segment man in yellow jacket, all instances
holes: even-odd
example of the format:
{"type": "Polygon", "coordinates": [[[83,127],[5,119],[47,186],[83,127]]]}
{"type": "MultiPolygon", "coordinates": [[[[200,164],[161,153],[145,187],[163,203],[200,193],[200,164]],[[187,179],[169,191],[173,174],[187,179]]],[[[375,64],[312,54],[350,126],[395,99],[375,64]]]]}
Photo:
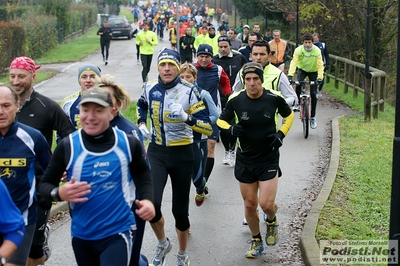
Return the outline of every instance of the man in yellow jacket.
{"type": "Polygon", "coordinates": [[[143,31],[139,32],[137,35],[136,40],[136,44],[140,46],[140,52],[142,67],[142,81],[145,82],[147,81],[147,76],[150,70],[151,65],[152,57],[154,53],[154,47],[152,46],[156,46],[158,45],[158,41],[156,33],[150,30],[149,29],[149,24],[146,20],[144,23],[143,21],[143,31]]]}
{"type": "MultiPolygon", "coordinates": [[[[321,51],[317,46],[313,45],[313,37],[311,33],[306,33],[303,37],[303,44],[295,49],[288,73],[288,78],[291,83],[293,83],[293,76],[295,72],[297,66],[298,72],[297,81],[303,81],[307,76],[310,81],[316,81],[318,83],[310,86],[311,102],[311,113],[310,126],[313,130],[317,128],[317,124],[315,116],[316,112],[317,98],[317,84],[323,82],[322,81],[324,72],[324,67],[322,58],[321,51]]],[[[301,85],[296,85],[296,93],[300,101],[301,85]]],[[[298,110],[297,105],[293,110],[298,110]]]]}

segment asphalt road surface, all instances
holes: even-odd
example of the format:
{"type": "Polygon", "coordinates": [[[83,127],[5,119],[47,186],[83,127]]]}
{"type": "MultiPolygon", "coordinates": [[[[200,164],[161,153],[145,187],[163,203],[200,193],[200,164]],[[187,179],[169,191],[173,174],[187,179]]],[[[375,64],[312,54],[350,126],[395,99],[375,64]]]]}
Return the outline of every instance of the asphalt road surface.
{"type": "MultiPolygon", "coordinates": [[[[261,257],[253,260],[245,258],[244,254],[249,246],[248,241],[252,238],[249,229],[241,224],[244,216],[243,204],[237,180],[233,177],[233,167],[222,165],[223,149],[221,142],[217,144],[215,166],[209,181],[209,193],[202,207],[196,207],[194,200],[195,191],[192,186],[190,205],[190,211],[191,233],[189,239],[188,252],[192,265],[266,265],[304,265],[301,259],[298,243],[301,224],[299,217],[304,215],[299,213],[308,197],[307,194],[321,178],[317,174],[322,157],[326,156],[326,148],[328,144],[331,120],[335,117],[345,114],[350,111],[324,94],[323,98],[318,102],[317,115],[318,128],[310,131],[309,139],[304,139],[302,132],[302,126],[297,114],[293,125],[281,149],[281,155],[280,164],[283,174],[279,181],[277,200],[279,207],[278,213],[280,226],[280,242],[274,247],[266,247],[261,257]]],[[[36,86],[36,90],[57,101],[61,101],[65,97],[79,90],[78,79],[78,68],[87,63],[92,63],[101,67],[102,74],[107,73],[114,75],[127,88],[132,100],[136,100],[140,97],[142,84],[141,77],[141,66],[136,63],[136,52],[135,39],[130,40],[112,40],[110,49],[109,64],[105,66],[99,51],[80,62],[72,63],[44,65],[41,71],[51,68],[59,70],[60,74],[51,79],[36,86]]],[[[70,220],[69,216],[53,225],[50,240],[52,254],[46,265],[63,266],[76,265],[71,245],[70,228],[70,220]]],[[[162,208],[166,221],[165,225],[166,233],[173,245],[172,251],[167,256],[166,265],[175,265],[175,256],[178,249],[177,239],[171,209],[171,190],[169,182],[165,189],[162,208]]],[[[157,241],[151,227],[147,224],[142,251],[149,259],[153,256],[157,241]]],[[[148,79],[157,79],[156,55],[162,48],[170,46],[168,41],[160,42],[153,57],[152,67],[148,79]]],[[[264,224],[260,222],[262,235],[264,236],[266,229],[264,224]]],[[[260,221],[262,217],[260,212],[260,221]]]]}

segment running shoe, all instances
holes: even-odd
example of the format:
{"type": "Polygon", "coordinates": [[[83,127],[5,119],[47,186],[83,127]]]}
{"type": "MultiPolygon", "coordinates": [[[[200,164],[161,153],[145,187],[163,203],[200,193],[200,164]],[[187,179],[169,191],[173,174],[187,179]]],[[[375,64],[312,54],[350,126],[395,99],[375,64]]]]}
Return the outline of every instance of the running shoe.
{"type": "Polygon", "coordinates": [[[267,230],[265,239],[266,243],[268,246],[272,246],[276,245],[279,240],[279,236],[278,227],[279,227],[278,222],[278,218],[276,214],[275,219],[275,221],[271,222],[266,221],[266,228],[267,230]]]}
{"type": "Polygon", "coordinates": [[[297,104],[295,104],[293,108],[293,112],[299,112],[300,108],[300,106],[297,102],[297,104]]]}
{"type": "Polygon", "coordinates": [[[167,244],[166,246],[162,246],[158,244],[156,248],[156,253],[154,256],[150,265],[155,266],[164,266],[165,264],[165,258],[167,253],[169,253],[172,248],[172,246],[169,239],[167,237],[166,242],[167,240],[167,244]]]}
{"type": "Polygon", "coordinates": [[[229,154],[230,152],[229,157],[230,155],[229,160],[229,165],[232,167],[236,166],[235,165],[236,156],[236,152],[234,151],[230,151],[229,154]]]}
{"type": "Polygon", "coordinates": [[[50,223],[47,223],[45,228],[44,229],[44,236],[43,251],[44,257],[46,262],[50,257],[51,255],[51,253],[50,247],[48,241],[50,234],[51,228],[49,224],[50,223]]]}
{"type": "Polygon", "coordinates": [[[177,253],[177,258],[176,265],[179,266],[189,266],[190,264],[190,262],[187,254],[182,254],[184,255],[178,254],[177,253]]]}
{"type": "Polygon", "coordinates": [[[106,60],[105,63],[105,65],[108,65],[108,60],[106,60]]]}
{"type": "Polygon", "coordinates": [[[260,256],[262,251],[264,251],[264,247],[260,238],[252,238],[252,239],[249,243],[251,244],[249,250],[245,253],[246,258],[256,258],[260,256]]]}
{"type": "Polygon", "coordinates": [[[242,225],[248,225],[246,218],[244,218],[242,222],[242,225]]]}
{"type": "Polygon", "coordinates": [[[316,129],[317,128],[317,124],[316,119],[315,117],[311,117],[310,120],[310,126],[312,129],[316,129]]]}
{"type": "Polygon", "coordinates": [[[224,165],[228,165],[230,160],[230,153],[229,151],[225,151],[223,160],[222,162],[224,165]]]}
{"type": "Polygon", "coordinates": [[[200,194],[196,193],[195,196],[195,202],[197,207],[200,207],[203,203],[205,199],[205,194],[204,192],[200,194]]]}

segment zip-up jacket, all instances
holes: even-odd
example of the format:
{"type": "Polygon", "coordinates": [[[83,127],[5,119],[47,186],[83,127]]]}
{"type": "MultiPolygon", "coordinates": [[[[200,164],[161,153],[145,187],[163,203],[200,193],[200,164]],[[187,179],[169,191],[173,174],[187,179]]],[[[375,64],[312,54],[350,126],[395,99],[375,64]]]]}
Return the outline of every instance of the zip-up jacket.
{"type": "Polygon", "coordinates": [[[221,101],[221,97],[227,100],[227,98],[232,92],[230,84],[229,76],[225,72],[221,66],[216,65],[211,62],[205,69],[197,62],[195,66],[198,71],[197,78],[197,82],[199,86],[203,89],[208,91],[213,99],[216,106],[220,111],[225,106],[226,100],[223,104],[221,101]]]}
{"type": "Polygon", "coordinates": [[[322,58],[321,51],[317,46],[313,45],[310,51],[305,50],[303,44],[295,49],[288,73],[288,76],[294,76],[295,70],[296,72],[296,67],[308,73],[318,72],[318,76],[317,79],[323,79],[324,69],[322,58]]]}
{"type": "Polygon", "coordinates": [[[158,41],[156,33],[150,30],[146,30],[148,31],[142,31],[137,34],[136,39],[136,44],[141,46],[140,47],[140,54],[146,55],[150,55],[154,54],[154,47],[152,46],[156,46],[158,45],[158,41]],[[150,39],[150,43],[148,43],[147,44],[146,39],[150,39]],[[140,45],[140,40],[141,42],[142,40],[142,45],[140,45]]]}
{"type": "Polygon", "coordinates": [[[247,62],[246,58],[240,53],[236,51],[232,51],[227,55],[229,56],[222,56],[218,53],[217,55],[213,57],[212,62],[222,67],[227,75],[229,76],[230,84],[231,88],[234,85],[236,76],[244,64],[248,63],[247,62]]]}
{"type": "Polygon", "coordinates": [[[181,146],[193,143],[193,130],[206,135],[212,135],[212,129],[208,113],[197,87],[186,82],[182,82],[181,78],[178,75],[173,81],[167,84],[163,83],[160,78],[158,82],[149,82],[145,84],[142,94],[137,104],[138,118],[138,123],[146,122],[148,113],[149,113],[151,121],[151,142],[161,146],[181,146]],[[174,102],[181,104],[184,111],[189,114],[188,120],[184,121],[178,116],[171,113],[171,106],[174,102]]]}
{"type": "Polygon", "coordinates": [[[0,139],[0,176],[6,185],[13,201],[23,215],[25,225],[35,224],[37,215],[36,204],[36,190],[35,165],[36,161],[40,165],[42,172],[47,168],[51,158],[51,152],[50,148],[42,134],[38,130],[16,121],[11,124],[9,131],[0,139]]]}

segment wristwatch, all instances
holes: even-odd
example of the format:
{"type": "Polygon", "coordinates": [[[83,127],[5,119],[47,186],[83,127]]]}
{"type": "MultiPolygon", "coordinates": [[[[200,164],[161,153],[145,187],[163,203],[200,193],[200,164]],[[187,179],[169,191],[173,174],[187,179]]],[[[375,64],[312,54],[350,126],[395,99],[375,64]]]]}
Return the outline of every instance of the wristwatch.
{"type": "Polygon", "coordinates": [[[0,265],[3,266],[7,263],[6,258],[1,255],[0,256],[0,265]]]}
{"type": "Polygon", "coordinates": [[[50,193],[51,199],[52,197],[52,200],[56,202],[61,201],[61,197],[60,199],[58,192],[59,187],[56,187],[52,189],[50,193]]]}

